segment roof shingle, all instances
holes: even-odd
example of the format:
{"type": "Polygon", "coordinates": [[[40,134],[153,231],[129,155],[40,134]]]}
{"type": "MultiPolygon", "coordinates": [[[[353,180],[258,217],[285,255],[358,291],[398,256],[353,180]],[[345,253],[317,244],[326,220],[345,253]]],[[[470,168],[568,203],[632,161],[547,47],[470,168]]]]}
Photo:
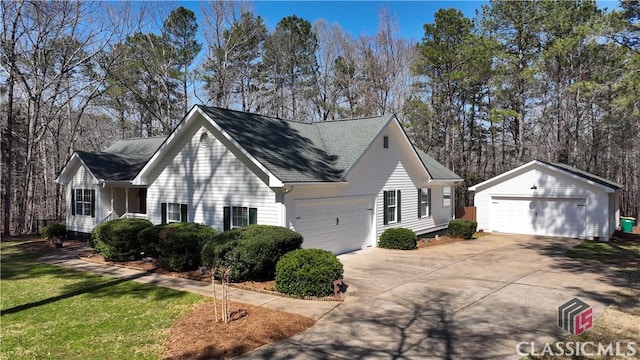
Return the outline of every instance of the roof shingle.
{"type": "MultiPolygon", "coordinates": [[[[213,107],[197,106],[245,150],[283,182],[339,182],[361,157],[374,139],[391,119],[393,115],[308,123],[213,107]]],[[[76,151],[82,160],[97,178],[109,181],[132,181],[165,141],[167,137],[156,137],[124,140],[115,143],[101,152],[76,151]]],[[[459,180],[460,177],[420,150],[416,149],[419,157],[432,178],[436,180],[459,180]]]]}

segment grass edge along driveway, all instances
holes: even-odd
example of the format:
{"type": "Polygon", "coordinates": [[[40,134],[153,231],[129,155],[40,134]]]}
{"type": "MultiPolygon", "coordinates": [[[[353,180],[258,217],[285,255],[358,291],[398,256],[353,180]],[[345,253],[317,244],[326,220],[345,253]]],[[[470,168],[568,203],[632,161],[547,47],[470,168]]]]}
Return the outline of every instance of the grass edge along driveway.
{"type": "Polygon", "coordinates": [[[56,359],[116,359],[121,358],[156,359],[162,356],[173,323],[185,314],[196,304],[206,301],[205,297],[193,294],[120,279],[80,272],[38,262],[39,253],[19,251],[19,242],[1,242],[0,247],[0,306],[1,310],[0,323],[0,358],[17,359],[51,358],[56,359]]]}

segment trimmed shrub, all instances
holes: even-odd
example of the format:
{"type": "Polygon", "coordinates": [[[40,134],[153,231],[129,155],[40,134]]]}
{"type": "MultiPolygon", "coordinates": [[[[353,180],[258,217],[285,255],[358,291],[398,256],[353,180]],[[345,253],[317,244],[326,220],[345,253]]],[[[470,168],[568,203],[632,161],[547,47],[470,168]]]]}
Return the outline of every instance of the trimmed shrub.
{"type": "Polygon", "coordinates": [[[334,254],[329,251],[318,249],[299,249],[286,254],[279,260],[276,266],[275,289],[282,293],[300,296],[313,296],[320,297],[329,295],[333,293],[333,281],[342,278],[344,270],[341,262],[334,254]]]}
{"type": "Polygon", "coordinates": [[[145,256],[157,257],[158,255],[159,232],[169,225],[165,224],[160,224],[147,228],[143,230],[138,233],[138,239],[141,248],[141,252],[145,252],[145,256]]]}
{"type": "MultiPolygon", "coordinates": [[[[158,240],[157,244],[158,262],[159,266],[167,268],[176,271],[195,270],[200,264],[202,247],[204,243],[213,238],[216,234],[216,230],[203,224],[189,223],[173,223],[158,228],[157,235],[158,240]]],[[[153,240],[153,233],[155,230],[149,234],[142,234],[153,240]]]]}
{"type": "Polygon", "coordinates": [[[141,219],[116,219],[99,224],[92,232],[92,241],[95,247],[95,251],[106,259],[113,261],[130,261],[140,257],[141,248],[138,239],[138,233],[143,230],[152,226],[152,223],[147,220],[141,219]]]}
{"type": "Polygon", "coordinates": [[[277,261],[286,253],[300,248],[303,240],[302,235],[289,229],[283,227],[264,225],[252,225],[219,233],[202,247],[202,264],[210,268],[224,266],[231,266],[230,278],[234,281],[239,281],[247,279],[266,279],[273,278],[277,261]]]}
{"type": "Polygon", "coordinates": [[[458,238],[471,239],[477,228],[477,222],[468,220],[460,219],[454,219],[449,222],[448,229],[448,235],[451,237],[458,238]]]}
{"type": "Polygon", "coordinates": [[[41,231],[43,238],[49,239],[56,238],[61,238],[61,239],[66,237],[66,225],[62,223],[55,223],[50,225],[43,227],[41,231]]]}
{"type": "Polygon", "coordinates": [[[406,228],[391,228],[384,231],[381,235],[378,244],[380,247],[392,249],[409,250],[417,248],[417,237],[415,233],[411,230],[406,228]]]}

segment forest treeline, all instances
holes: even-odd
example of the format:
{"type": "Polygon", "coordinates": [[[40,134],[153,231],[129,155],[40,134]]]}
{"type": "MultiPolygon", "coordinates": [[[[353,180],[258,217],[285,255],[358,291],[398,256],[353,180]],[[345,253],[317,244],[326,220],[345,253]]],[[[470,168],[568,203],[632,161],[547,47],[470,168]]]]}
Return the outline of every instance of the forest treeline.
{"type": "Polygon", "coordinates": [[[623,0],[616,9],[600,9],[594,1],[490,1],[470,19],[457,9],[439,9],[431,22],[425,21],[423,39],[413,42],[399,36],[396,19],[382,7],[376,35],[347,34],[338,24],[321,20],[311,21],[292,15],[281,19],[272,30],[247,2],[202,2],[198,12],[167,2],[1,1],[0,5],[2,28],[0,43],[0,125],[2,137],[2,228],[4,235],[34,232],[38,219],[65,217],[64,191],[53,180],[74,150],[98,151],[120,138],[167,135],[194,104],[210,105],[305,121],[316,121],[397,113],[413,142],[465,179],[458,189],[457,206],[470,205],[467,187],[533,159],[565,163],[623,184],[622,214],[638,217],[640,201],[640,3],[623,0]]]}

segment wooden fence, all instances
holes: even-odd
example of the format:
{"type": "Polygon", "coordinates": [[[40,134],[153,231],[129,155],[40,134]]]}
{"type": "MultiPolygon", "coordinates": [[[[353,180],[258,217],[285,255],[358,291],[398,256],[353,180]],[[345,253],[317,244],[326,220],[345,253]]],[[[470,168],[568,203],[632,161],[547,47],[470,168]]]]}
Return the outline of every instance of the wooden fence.
{"type": "Polygon", "coordinates": [[[469,207],[462,207],[456,208],[456,218],[461,219],[476,221],[476,207],[471,206],[469,207]]]}

